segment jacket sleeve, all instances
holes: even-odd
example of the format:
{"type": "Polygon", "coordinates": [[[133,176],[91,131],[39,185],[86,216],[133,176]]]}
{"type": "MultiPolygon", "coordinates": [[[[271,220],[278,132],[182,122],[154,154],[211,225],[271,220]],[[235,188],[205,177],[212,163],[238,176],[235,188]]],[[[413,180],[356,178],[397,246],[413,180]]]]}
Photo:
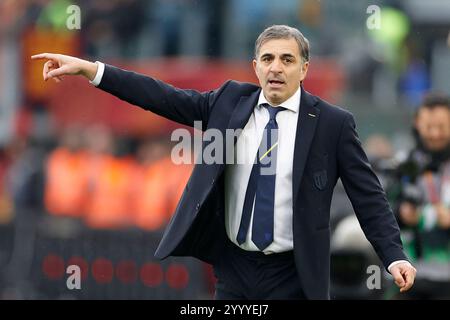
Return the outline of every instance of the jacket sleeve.
{"type": "Polygon", "coordinates": [[[224,84],[219,90],[203,93],[193,90],[184,90],[176,88],[162,81],[140,74],[134,72],[128,71],[109,65],[105,65],[105,69],[103,77],[98,87],[99,88],[125,101],[169,119],[187,126],[194,126],[194,121],[202,121],[202,128],[206,128],[208,120],[216,99],[227,85],[228,83],[224,84]]]}
{"type": "Polygon", "coordinates": [[[338,147],[338,162],[339,174],[351,202],[360,224],[367,238],[374,248],[386,269],[393,262],[399,260],[408,260],[404,254],[398,225],[387,200],[385,193],[377,177],[371,168],[356,131],[354,119],[351,114],[347,114],[342,124],[338,147]]]}

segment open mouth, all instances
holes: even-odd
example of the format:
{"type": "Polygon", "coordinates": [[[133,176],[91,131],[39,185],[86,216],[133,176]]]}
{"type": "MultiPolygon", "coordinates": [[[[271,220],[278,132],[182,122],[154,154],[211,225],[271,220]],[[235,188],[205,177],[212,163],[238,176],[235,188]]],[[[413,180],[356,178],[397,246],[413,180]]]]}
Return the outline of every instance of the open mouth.
{"type": "Polygon", "coordinates": [[[279,80],[269,80],[268,82],[271,87],[280,87],[286,82],[279,80]]]}

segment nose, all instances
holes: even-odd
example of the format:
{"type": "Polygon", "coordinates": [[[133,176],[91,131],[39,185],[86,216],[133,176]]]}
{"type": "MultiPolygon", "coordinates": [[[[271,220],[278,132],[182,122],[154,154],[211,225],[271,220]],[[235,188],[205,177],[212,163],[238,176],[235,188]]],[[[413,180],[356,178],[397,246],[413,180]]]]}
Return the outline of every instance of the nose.
{"type": "Polygon", "coordinates": [[[270,66],[270,71],[274,73],[281,73],[282,71],[282,64],[280,59],[274,59],[270,66]]]}
{"type": "Polygon", "coordinates": [[[430,130],[430,135],[429,133],[431,139],[435,140],[439,139],[441,135],[441,130],[440,132],[439,128],[433,127],[430,130]]]}

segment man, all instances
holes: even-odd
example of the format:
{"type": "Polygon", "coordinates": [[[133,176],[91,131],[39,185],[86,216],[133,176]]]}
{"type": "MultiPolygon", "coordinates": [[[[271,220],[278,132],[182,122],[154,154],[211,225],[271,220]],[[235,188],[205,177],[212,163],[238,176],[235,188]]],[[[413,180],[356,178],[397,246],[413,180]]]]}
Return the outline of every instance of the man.
{"type": "Polygon", "coordinates": [[[213,264],[218,280],[216,291],[216,299],[329,299],[330,253],[329,213],[332,193],[336,181],[340,177],[354,206],[361,225],[385,266],[389,269],[401,291],[407,291],[413,284],[415,272],[403,253],[397,224],[377,178],[371,170],[356,134],[354,120],[350,113],[327,103],[305,91],[301,85],[306,76],[309,64],[309,42],[297,29],[286,26],[272,26],[263,31],[256,41],[253,66],[261,86],[229,80],[217,90],[205,93],[177,89],[155,79],[106,65],[55,54],[38,54],[33,59],[47,59],[43,70],[44,80],[53,79],[60,82],[63,75],[82,74],[101,89],[131,103],[183,124],[193,126],[195,121],[201,121],[203,130],[216,129],[224,135],[226,130],[243,129],[234,145],[234,149],[243,151],[246,159],[252,159],[252,163],[238,164],[197,164],[188,183],[175,213],[156,252],[156,257],[179,256],[192,256],[213,264]],[[268,172],[270,167],[275,167],[274,172],[268,172]],[[276,134],[263,134],[268,131],[276,134]]]}
{"type": "Polygon", "coordinates": [[[450,154],[450,101],[447,96],[435,94],[428,94],[415,115],[414,131],[416,146],[409,154],[406,160],[399,165],[397,177],[400,192],[397,201],[397,213],[408,255],[415,262],[420,273],[414,290],[407,295],[410,297],[424,299],[450,299],[450,154]]]}

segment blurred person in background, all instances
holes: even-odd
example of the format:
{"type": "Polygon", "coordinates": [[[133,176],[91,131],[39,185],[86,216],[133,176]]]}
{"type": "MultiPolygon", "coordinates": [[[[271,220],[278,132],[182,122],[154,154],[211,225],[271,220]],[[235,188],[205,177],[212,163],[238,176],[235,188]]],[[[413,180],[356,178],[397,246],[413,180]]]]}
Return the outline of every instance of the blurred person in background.
{"type": "Polygon", "coordinates": [[[416,145],[407,158],[399,166],[397,170],[398,185],[395,190],[397,194],[396,203],[398,218],[402,232],[402,236],[408,256],[417,263],[418,275],[414,289],[401,298],[439,299],[450,299],[450,293],[450,132],[450,101],[448,96],[436,94],[428,94],[418,109],[414,121],[414,136],[416,145]]]}
{"type": "Polygon", "coordinates": [[[88,1],[84,0],[80,2],[80,7],[85,8],[84,25],[87,31],[82,33],[82,41],[88,55],[91,56],[114,57],[120,56],[125,57],[136,57],[138,48],[136,43],[144,27],[146,19],[145,18],[146,7],[149,6],[149,2],[144,0],[106,0],[88,1]]]}
{"type": "Polygon", "coordinates": [[[62,132],[59,144],[55,149],[50,152],[46,162],[46,169],[45,190],[44,199],[46,210],[53,215],[73,217],[82,217],[86,205],[88,189],[88,172],[86,151],[82,149],[83,145],[83,138],[81,128],[74,126],[70,126],[62,132]]]}
{"type": "Polygon", "coordinates": [[[115,144],[113,132],[107,127],[101,124],[96,124],[86,129],[84,138],[87,148],[87,157],[88,179],[88,200],[86,203],[84,219],[85,223],[90,227],[96,229],[114,229],[129,226],[131,222],[131,211],[130,202],[132,186],[132,182],[129,178],[134,173],[135,161],[132,157],[119,157],[117,154],[117,145],[115,144]]]}
{"type": "Polygon", "coordinates": [[[196,91],[177,89],[161,81],[98,62],[94,63],[65,55],[51,54],[34,55],[33,59],[46,59],[43,72],[44,80],[55,79],[58,83],[64,75],[83,75],[100,88],[124,100],[183,124],[193,126],[195,121],[202,121],[203,129],[211,128],[221,130],[242,128],[248,132],[238,137],[236,149],[242,148],[249,158],[254,159],[258,149],[257,128],[278,130],[276,115],[280,111],[280,146],[263,140],[259,161],[244,166],[200,163],[196,166],[175,213],[156,252],[158,258],[181,255],[193,256],[213,264],[217,275],[216,299],[329,299],[330,244],[329,215],[331,198],[336,181],[340,177],[354,206],[360,223],[387,270],[391,272],[401,292],[409,290],[414,283],[415,271],[403,252],[398,226],[378,180],[369,165],[356,133],[353,116],[343,109],[332,106],[307,92],[301,87],[309,66],[309,41],[296,29],[288,26],[276,25],[264,30],[256,40],[253,67],[261,85],[228,81],[220,89],[202,94],[196,91]],[[281,175],[281,189],[275,190],[275,173],[263,174],[264,165],[261,159],[268,155],[276,161],[276,152],[284,143],[280,165],[276,167],[277,175],[281,175]],[[253,148],[244,148],[246,134],[253,148]],[[298,120],[303,131],[294,130],[298,120]],[[275,196],[282,202],[275,205],[275,196]],[[275,220],[279,229],[273,229],[275,220]],[[304,206],[298,208],[297,201],[304,206]]]}
{"type": "Polygon", "coordinates": [[[9,143],[8,147],[11,161],[6,178],[6,186],[8,193],[12,198],[14,226],[14,240],[10,259],[4,269],[2,275],[7,294],[10,298],[21,299],[33,297],[34,291],[33,286],[28,277],[30,273],[33,260],[36,225],[39,218],[43,216],[44,212],[43,198],[44,182],[44,164],[45,154],[43,148],[32,139],[26,136],[18,136],[9,143]]]}
{"type": "Polygon", "coordinates": [[[171,199],[174,195],[170,193],[171,187],[169,177],[173,171],[174,167],[169,155],[170,155],[169,144],[163,139],[148,139],[141,144],[138,148],[137,154],[138,164],[133,179],[132,203],[133,201],[133,220],[135,225],[145,230],[154,231],[160,230],[169,221],[171,213],[171,199]]]}

